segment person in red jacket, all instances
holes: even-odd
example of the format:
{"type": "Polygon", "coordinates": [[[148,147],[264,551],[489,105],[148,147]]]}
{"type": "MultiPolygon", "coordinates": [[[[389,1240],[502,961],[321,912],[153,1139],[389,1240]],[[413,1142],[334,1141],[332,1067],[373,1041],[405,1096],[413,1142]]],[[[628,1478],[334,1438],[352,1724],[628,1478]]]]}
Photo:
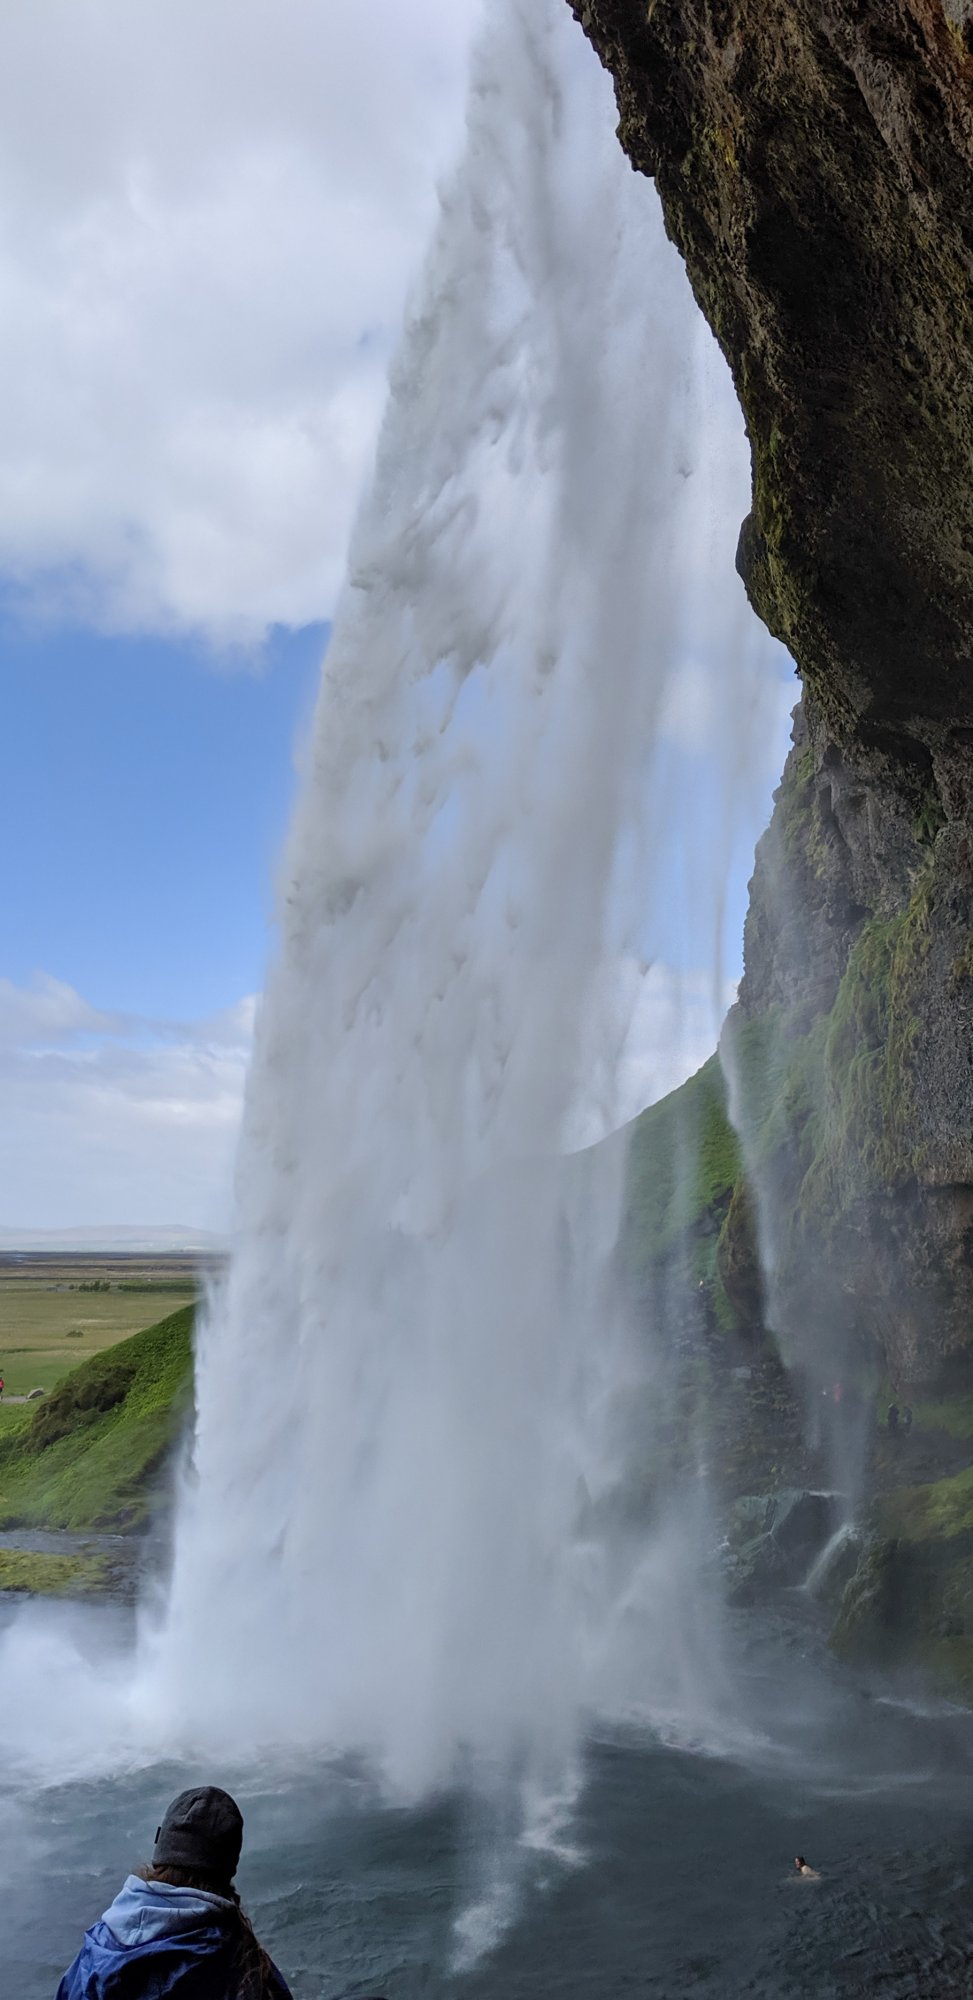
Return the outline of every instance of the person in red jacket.
{"type": "Polygon", "coordinates": [[[87,1931],[80,1951],[59,1984],[57,2000],[292,2000],[285,1981],[256,1938],[233,1885],[242,1847],[243,1818],[233,1798],[217,1787],[187,1789],[171,1803],[157,1832],[151,1867],[130,1876],[101,1919],[87,1931]]]}

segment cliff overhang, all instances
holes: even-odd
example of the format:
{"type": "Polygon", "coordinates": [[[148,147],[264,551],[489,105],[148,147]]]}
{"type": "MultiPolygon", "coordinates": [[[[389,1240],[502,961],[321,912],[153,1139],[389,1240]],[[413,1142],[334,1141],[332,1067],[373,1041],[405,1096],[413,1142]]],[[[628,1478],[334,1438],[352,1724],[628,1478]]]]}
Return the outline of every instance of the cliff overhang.
{"type": "Polygon", "coordinates": [[[740,567],[757,612],[792,651],[814,705],[835,737],[884,744],[934,770],[949,810],[968,810],[973,709],[973,314],[973,0],[682,0],[573,0],[575,15],[615,79],[622,144],[636,168],[653,177],[695,293],[729,361],[747,424],[753,453],[753,505],[740,539],[740,567]]]}

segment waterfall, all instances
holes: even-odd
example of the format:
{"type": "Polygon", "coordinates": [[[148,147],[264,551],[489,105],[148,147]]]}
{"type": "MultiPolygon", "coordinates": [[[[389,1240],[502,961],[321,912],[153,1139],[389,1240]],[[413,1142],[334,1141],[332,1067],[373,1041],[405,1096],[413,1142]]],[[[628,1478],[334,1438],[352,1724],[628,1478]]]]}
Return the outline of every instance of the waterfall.
{"type": "MultiPolygon", "coordinates": [[[[705,1667],[704,1612],[686,1507],[621,1556],[596,1531],[645,1446],[627,1419],[634,1396],[662,1379],[663,1330],[632,1329],[614,1261],[625,1149],[611,1145],[571,1158],[595,1074],[610,1123],[623,1035],[604,1002],[614,964],[651,946],[651,882],[664,829],[652,805],[670,679],[716,613],[705,575],[708,491],[697,472],[720,369],[649,190],[616,147],[609,88],[561,0],[495,0],[472,65],[465,156],[449,187],[394,370],[374,474],[361,508],[323,675],[309,768],[283,871],[280,952],[260,1013],[240,1161],[236,1244],[228,1277],[200,1332],[194,1465],[181,1506],[168,1612],[150,1644],[155,1695],[178,1729],[233,1743],[363,1747],[405,1788],[446,1780],[461,1756],[563,1768],[585,1708],[603,1698],[620,1634],[653,1598],[637,1662],[672,1710],[705,1667]]],[[[722,635],[728,716],[747,705],[732,633],[722,635]]],[[[709,865],[713,923],[726,867],[722,846],[709,865]]]]}
{"type": "Polygon", "coordinates": [[[279,951],[260,1011],[241,1146],[234,1255],[199,1329],[195,1429],[164,1602],[144,1605],[135,1653],[83,1619],[27,1607],[0,1641],[0,1691],[21,1732],[16,1771],[65,1778],[175,1756],[231,1772],[256,1759],[361,1754],[398,1797],[475,1775],[479,1800],[494,1786],[546,1838],[575,1783],[589,1716],[635,1717],[685,1740],[740,1740],[724,1682],[703,1463],[673,1471],[667,1328],[633,1307],[619,1250],[628,1145],[618,1128],[673,1068],[689,1031],[673,976],[652,1045],[633,1061],[632,1024],[661,957],[686,973],[685,1008],[713,986],[704,1042],[715,1043],[723,992],[718,946],[734,843],[752,846],[776,701],[731,557],[749,486],[746,444],[724,366],[695,306],[651,187],[631,172],[614,138],[611,90],[562,0],[491,0],[471,71],[466,139],[409,312],[326,659],[308,767],[282,871],[279,951]]]}

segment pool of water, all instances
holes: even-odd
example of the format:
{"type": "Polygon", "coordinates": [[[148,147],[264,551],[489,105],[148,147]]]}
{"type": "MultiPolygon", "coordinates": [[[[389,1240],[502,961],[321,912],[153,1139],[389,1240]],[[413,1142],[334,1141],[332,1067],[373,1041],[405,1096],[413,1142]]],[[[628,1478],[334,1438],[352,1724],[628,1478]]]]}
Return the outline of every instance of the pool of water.
{"type": "MultiPolygon", "coordinates": [[[[392,1805],[354,1758],[309,1760],[299,1768],[265,1768],[241,1746],[238,1769],[213,1771],[176,1762],[59,1783],[49,1769],[31,1777],[23,1746],[0,1767],[0,1852],[6,1928],[2,1990],[22,2000],[47,2000],[87,1925],[103,1909],[128,1869],[147,1858],[160,1810],[184,1782],[223,1781],[241,1797],[248,1829],[240,1887],[258,1930],[301,2000],[372,1994],[518,2000],[518,1996],[754,1996],[954,1996],[973,1992],[973,1715],[896,1690],[870,1687],[833,1665],[813,1632],[785,1617],[741,1624],[737,1635],[737,1741],[670,1731],[645,1716],[591,1724],[575,1798],[522,1824],[501,1782],[392,1805]],[[797,1848],[823,1870],[820,1883],[803,1882],[789,1871],[797,1848]]],[[[9,1744],[18,1718],[6,1713],[0,1723],[9,1744]]]]}

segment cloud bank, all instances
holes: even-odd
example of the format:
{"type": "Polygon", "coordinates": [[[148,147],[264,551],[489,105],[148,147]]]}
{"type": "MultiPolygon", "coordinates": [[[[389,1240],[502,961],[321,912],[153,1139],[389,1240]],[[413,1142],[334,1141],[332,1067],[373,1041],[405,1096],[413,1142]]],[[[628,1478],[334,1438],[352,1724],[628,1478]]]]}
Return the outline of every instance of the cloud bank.
{"type": "Polygon", "coordinates": [[[28,608],[80,620],[112,632],[200,633],[217,645],[257,643],[273,622],[300,626],[330,613],[356,497],[370,455],[405,293],[429,232],[438,173],[458,149],[466,51],[479,0],[326,0],[51,0],[0,11],[0,572],[28,608]]]}
{"type": "MultiPolygon", "coordinates": [[[[253,998],[198,1022],[156,1021],[98,1010],[71,986],[43,974],[26,987],[0,979],[0,1092],[4,1105],[5,1146],[0,1154],[0,1209],[6,1242],[19,1231],[25,1241],[37,1231],[181,1226],[224,1233],[232,1222],[232,1178],[256,1008],[253,998]]],[[[588,1144],[685,1079],[712,1053],[722,1010],[733,996],[729,988],[716,994],[711,979],[625,959],[605,981],[598,1006],[598,1041],[616,1060],[592,1063],[573,1143],[588,1144]]]]}
{"type": "Polygon", "coordinates": [[[251,998],[210,1019],[197,1022],[152,1021],[98,1010],[66,983],[42,975],[27,987],[0,979],[0,1093],[3,1097],[5,1142],[0,1161],[0,1213],[8,1229],[184,1224],[221,1231],[229,1221],[232,1171],[256,1007],[251,998]]]}

